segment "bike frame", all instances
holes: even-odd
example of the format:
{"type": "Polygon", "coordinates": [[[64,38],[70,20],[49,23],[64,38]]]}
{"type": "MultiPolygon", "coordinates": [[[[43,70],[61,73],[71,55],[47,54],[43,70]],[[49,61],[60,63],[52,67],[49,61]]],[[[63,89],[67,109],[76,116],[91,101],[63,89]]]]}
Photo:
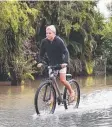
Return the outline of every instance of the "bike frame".
{"type": "MultiPolygon", "coordinates": [[[[48,80],[50,80],[52,82],[52,84],[56,92],[56,96],[58,99],[59,102],[63,103],[65,101],[63,100],[62,95],[59,89],[59,87],[57,81],[56,81],[56,77],[57,77],[58,73],[57,73],[58,71],[56,72],[56,74],[55,74],[55,71],[53,71],[52,66],[48,66],[48,70],[49,70],[49,77],[48,80]]],[[[47,90],[46,89],[44,94],[44,99],[46,95],[46,92],[47,90]]],[[[51,90],[49,95],[49,100],[51,96],[51,90]]],[[[71,74],[66,74],[66,76],[71,76],[71,74]]],[[[47,88],[46,88],[47,89],[47,88]]]]}
{"type": "Polygon", "coordinates": [[[53,84],[52,84],[54,88],[56,91],[56,97],[57,95],[58,93],[58,98],[62,103],[63,101],[63,99],[61,93],[59,89],[58,84],[56,80],[56,77],[54,76],[49,79],[52,80],[53,84]]]}

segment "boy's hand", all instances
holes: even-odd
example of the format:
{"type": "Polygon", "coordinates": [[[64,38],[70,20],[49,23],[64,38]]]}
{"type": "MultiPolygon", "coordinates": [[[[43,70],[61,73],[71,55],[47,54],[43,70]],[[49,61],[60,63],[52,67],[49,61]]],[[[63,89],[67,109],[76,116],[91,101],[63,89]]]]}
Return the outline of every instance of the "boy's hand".
{"type": "Polygon", "coordinates": [[[64,64],[61,64],[62,69],[63,68],[67,66],[67,63],[62,63],[64,64]]]}
{"type": "Polygon", "coordinates": [[[37,64],[38,69],[39,68],[43,66],[42,65],[44,64],[41,63],[37,64]]]}

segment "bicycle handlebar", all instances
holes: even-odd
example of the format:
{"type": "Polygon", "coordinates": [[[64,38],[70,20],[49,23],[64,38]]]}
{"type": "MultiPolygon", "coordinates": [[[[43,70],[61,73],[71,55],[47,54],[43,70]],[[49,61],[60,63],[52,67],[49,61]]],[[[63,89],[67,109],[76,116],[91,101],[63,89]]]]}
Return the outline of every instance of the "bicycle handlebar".
{"type": "MultiPolygon", "coordinates": [[[[53,65],[49,65],[45,62],[41,62],[43,65],[42,66],[49,69],[55,70],[59,70],[63,68],[61,65],[62,64],[53,65]]],[[[67,66],[66,64],[65,66],[67,66]]]]}
{"type": "Polygon", "coordinates": [[[58,70],[62,69],[61,65],[59,64],[58,64],[54,66],[48,66],[48,69],[50,69],[50,68],[54,70],[58,70]]]}

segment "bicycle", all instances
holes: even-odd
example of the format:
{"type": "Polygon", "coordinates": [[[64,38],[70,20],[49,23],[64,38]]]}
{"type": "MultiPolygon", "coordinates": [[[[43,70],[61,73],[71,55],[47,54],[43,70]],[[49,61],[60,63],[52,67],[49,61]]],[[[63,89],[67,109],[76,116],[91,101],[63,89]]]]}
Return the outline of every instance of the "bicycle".
{"type": "MultiPolygon", "coordinates": [[[[45,80],[45,81],[41,83],[37,90],[35,94],[34,102],[36,113],[39,114],[44,113],[42,112],[53,114],[55,110],[56,106],[57,101],[58,103],[58,105],[63,104],[64,104],[65,109],[68,109],[69,105],[72,105],[69,102],[69,96],[67,88],[65,86],[63,94],[60,92],[56,78],[58,77],[58,72],[60,69],[60,65],[55,65],[57,66],[47,66],[47,67],[49,74],[49,78],[45,80]],[[53,102],[49,104],[48,102],[51,100],[51,96],[52,98],[53,102]]],[[[80,100],[80,89],[79,85],[76,81],[76,80],[73,79],[71,74],[66,74],[67,78],[71,78],[68,80],[73,89],[74,89],[75,93],[75,101],[73,103],[75,108],[78,108],[80,100]]]]}

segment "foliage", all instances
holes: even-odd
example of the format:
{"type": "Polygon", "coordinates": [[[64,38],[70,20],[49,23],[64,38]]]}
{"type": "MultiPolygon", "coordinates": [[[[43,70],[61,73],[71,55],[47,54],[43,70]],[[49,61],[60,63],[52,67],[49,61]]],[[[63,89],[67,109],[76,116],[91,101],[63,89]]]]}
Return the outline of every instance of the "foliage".
{"type": "Polygon", "coordinates": [[[69,46],[70,50],[70,52],[72,48],[72,53],[70,54],[72,58],[73,59],[77,58],[80,59],[81,62],[85,62],[85,64],[89,62],[90,64],[97,46],[97,42],[94,37],[97,34],[101,34],[103,22],[103,18],[98,11],[97,11],[93,8],[96,6],[96,2],[88,1],[51,1],[49,2],[40,2],[42,15],[41,16],[41,17],[45,17],[47,24],[55,24],[56,27],[59,35],[63,38],[64,38],[67,45],[69,46]],[[78,34],[79,38],[77,40],[77,36],[78,34]],[[45,7],[46,9],[46,10],[44,9],[45,7]]]}
{"type": "Polygon", "coordinates": [[[2,64],[10,73],[11,77],[13,76],[10,71],[15,71],[16,76],[21,78],[21,81],[27,77],[33,78],[31,74],[35,70],[32,70],[32,64],[30,55],[26,60],[26,54],[24,54],[23,43],[30,37],[39,36],[37,31],[40,26],[42,19],[45,19],[45,25],[55,24],[57,30],[57,34],[62,37],[65,42],[70,53],[71,59],[70,69],[76,71],[80,73],[84,66],[88,74],[91,74],[93,71],[93,62],[99,51],[101,55],[105,55],[108,59],[108,65],[112,65],[112,42],[111,44],[112,39],[111,35],[112,33],[111,29],[112,25],[112,22],[104,23],[104,19],[100,13],[93,8],[96,6],[96,2],[92,1],[5,1],[0,3],[0,40],[0,59],[2,64]],[[98,37],[101,39],[96,39],[98,37]]]}
{"type": "Polygon", "coordinates": [[[103,28],[102,35],[102,41],[103,39],[102,50],[103,54],[107,59],[107,70],[110,71],[111,70],[112,72],[112,21],[110,17],[110,21],[105,23],[104,30],[103,28]]]}
{"type": "MultiPolygon", "coordinates": [[[[0,33],[0,46],[1,44],[0,51],[0,58],[4,64],[5,68],[9,69],[11,66],[13,71],[17,71],[18,68],[15,68],[19,65],[16,63],[23,62],[19,60],[25,60],[21,58],[21,50],[23,54],[22,48],[23,42],[29,37],[34,35],[35,34],[35,30],[33,27],[35,21],[38,13],[38,10],[33,8],[29,8],[26,2],[10,1],[3,1],[5,2],[0,2],[0,10],[1,8],[0,16],[0,28],[1,26],[0,33]]],[[[21,69],[23,69],[23,64],[21,64],[21,69]]],[[[19,72],[20,74],[18,75],[21,75],[22,72],[19,72]]],[[[19,70],[20,71],[20,67],[19,70]]],[[[29,71],[28,69],[27,71],[29,71]]],[[[13,76],[12,74],[11,76],[13,76]]]]}
{"type": "Polygon", "coordinates": [[[94,62],[95,61],[89,61],[87,62],[86,63],[86,67],[87,73],[90,74],[88,75],[93,74],[94,62]]]}
{"type": "Polygon", "coordinates": [[[35,65],[35,61],[33,60],[32,62],[32,57],[30,56],[31,57],[27,60],[26,58],[25,60],[24,54],[21,53],[21,56],[17,57],[19,58],[14,61],[13,62],[15,66],[14,67],[17,77],[19,77],[20,76],[22,81],[23,80],[24,80],[28,78],[29,79],[34,80],[34,78],[32,74],[33,72],[34,74],[34,70],[32,70],[32,66],[35,65]]]}

